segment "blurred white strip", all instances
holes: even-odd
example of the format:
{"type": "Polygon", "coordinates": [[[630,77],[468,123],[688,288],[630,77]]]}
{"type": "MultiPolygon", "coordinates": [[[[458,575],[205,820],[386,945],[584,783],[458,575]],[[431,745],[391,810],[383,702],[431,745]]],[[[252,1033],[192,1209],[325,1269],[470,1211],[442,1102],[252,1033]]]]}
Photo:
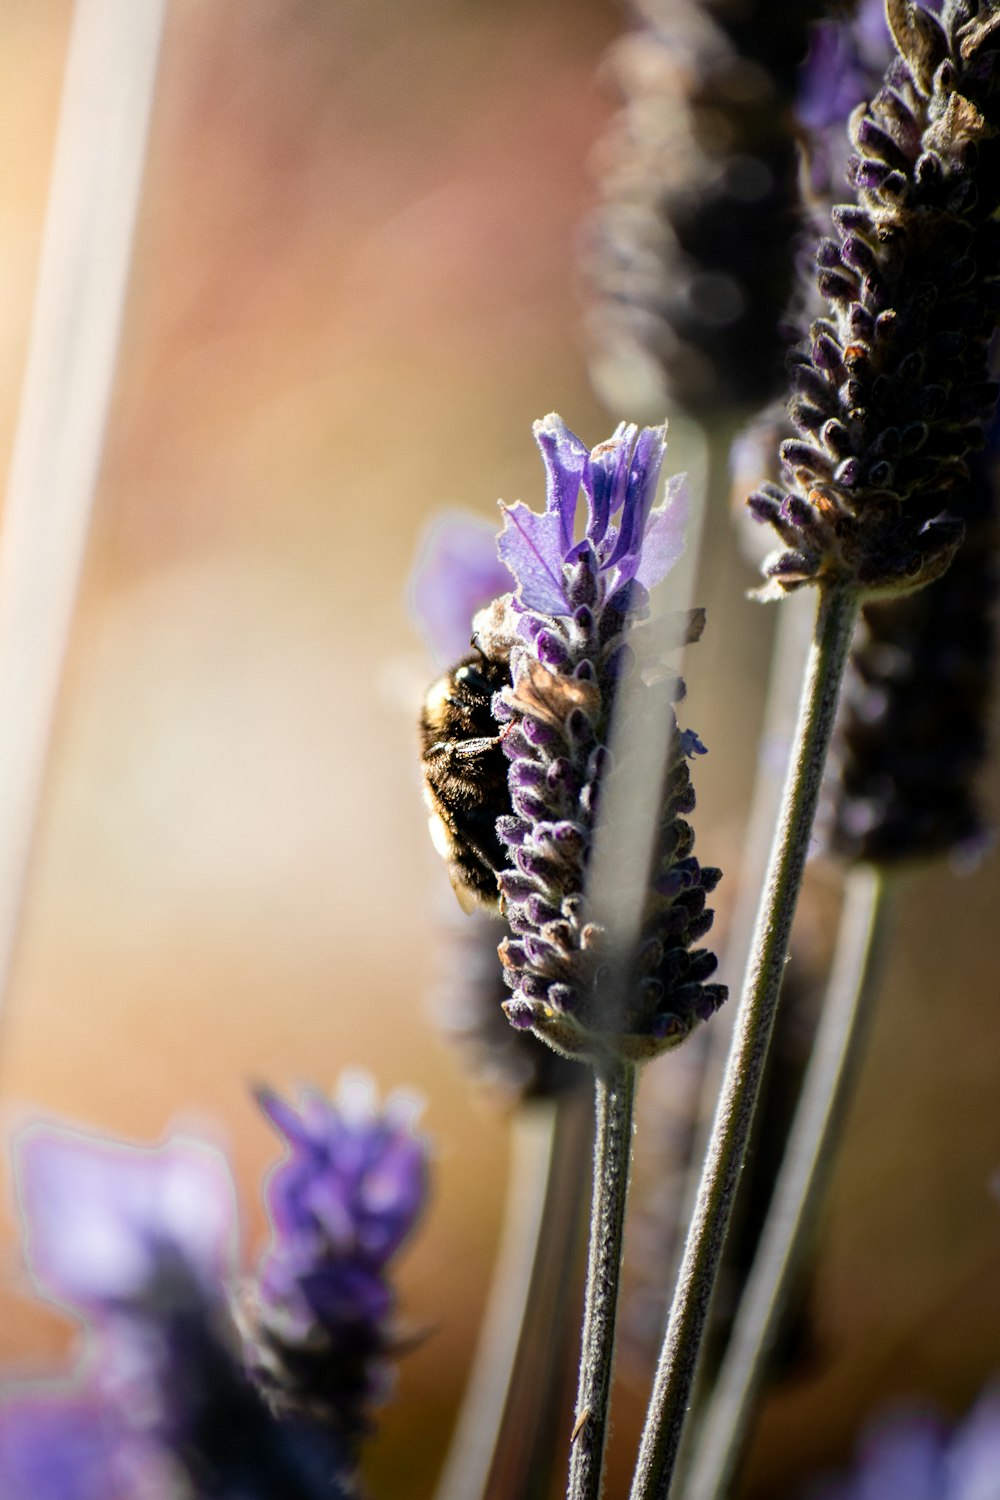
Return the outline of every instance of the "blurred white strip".
{"type": "Polygon", "coordinates": [[[46,760],[100,462],[115,367],[166,0],[77,0],[69,44],[22,400],[0,533],[0,1002],[6,992],[46,760]]]}
{"type": "MultiPolygon", "coordinates": [[[[624,680],[618,690],[610,738],[611,755],[620,760],[623,751],[628,755],[631,778],[610,778],[604,788],[591,861],[588,896],[593,919],[606,929],[610,951],[629,952],[639,937],[661,817],[663,774],[672,746],[670,732],[673,706],[664,693],[647,692],[639,672],[624,680]],[[637,824],[646,836],[636,839],[637,824]]],[[[692,606],[705,517],[710,457],[706,433],[698,424],[681,413],[671,415],[668,430],[667,472],[688,474],[690,509],[685,552],[669,574],[668,581],[652,594],[650,617],[644,628],[653,660],[667,657],[681,671],[684,653],[676,645],[677,619],[692,606]]]]}

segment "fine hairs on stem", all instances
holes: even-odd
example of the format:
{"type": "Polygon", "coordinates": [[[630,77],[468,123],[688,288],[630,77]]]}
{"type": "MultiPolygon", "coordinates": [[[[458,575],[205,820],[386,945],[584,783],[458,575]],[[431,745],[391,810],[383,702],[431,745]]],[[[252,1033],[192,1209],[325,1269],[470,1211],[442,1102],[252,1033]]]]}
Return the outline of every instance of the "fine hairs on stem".
{"type": "Polygon", "coordinates": [[[769,873],[724,1082],[644,1429],[631,1500],[663,1500],[669,1493],[709,1305],[749,1134],[772,1031],[797,895],[801,884],[842,677],[859,609],[857,590],[847,586],[821,591],[815,635],[808,664],[797,731],[769,873]]]}
{"type": "Polygon", "coordinates": [[[760,1243],[743,1294],[729,1343],[697,1435],[697,1450],[684,1491],[685,1500],[712,1500],[726,1493],[740,1456],[753,1407],[787,1297],[822,1204],[838,1136],[879,978],[889,913],[887,878],[873,866],[859,865],[848,876],[834,960],[817,1035],[760,1243]]]}
{"type": "Polygon", "coordinates": [[[624,1219],[630,1165],[636,1074],[635,1064],[612,1061],[595,1068],[595,1116],[594,1189],[579,1383],[571,1452],[568,1500],[598,1500],[601,1490],[608,1423],[624,1219]]]}

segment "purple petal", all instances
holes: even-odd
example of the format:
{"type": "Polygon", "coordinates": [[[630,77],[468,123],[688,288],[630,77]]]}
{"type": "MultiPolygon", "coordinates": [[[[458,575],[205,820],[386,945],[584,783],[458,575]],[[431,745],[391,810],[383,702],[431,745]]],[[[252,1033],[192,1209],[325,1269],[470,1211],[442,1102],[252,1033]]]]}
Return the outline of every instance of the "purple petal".
{"type": "Polygon", "coordinates": [[[582,440],[571,432],[558,414],[551,413],[533,424],[533,433],[541,451],[547,474],[546,493],[546,511],[559,519],[561,547],[560,558],[565,557],[573,542],[575,514],[582,480],[590,455],[582,440]]]}
{"type": "Polygon", "coordinates": [[[345,1073],[335,1102],[313,1092],[302,1094],[299,1109],[284,1103],[276,1116],[271,1096],[264,1097],[267,1111],[291,1146],[290,1153],[268,1181],[266,1198],[275,1232],[272,1256],[312,1259],[317,1266],[337,1257],[364,1255],[373,1266],[382,1266],[410,1231],[426,1197],[427,1144],[413,1132],[415,1101],[394,1095],[379,1112],[373,1082],[364,1074],[345,1073]],[[299,1124],[288,1127],[287,1116],[299,1117],[299,1124]]]}
{"type": "Polygon", "coordinates": [[[262,1112],[286,1140],[293,1145],[306,1144],[308,1137],[303,1120],[300,1113],[273,1091],[264,1087],[254,1090],[254,1097],[262,1112]]]}
{"type": "Polygon", "coordinates": [[[517,581],[517,596],[520,603],[527,608],[549,614],[565,614],[569,609],[564,590],[562,568],[568,548],[564,546],[560,517],[551,511],[541,515],[529,510],[521,501],[509,506],[501,503],[504,527],[497,544],[499,555],[517,581]]]}
{"type": "Polygon", "coordinates": [[[158,1485],[161,1467],[156,1454],[140,1441],[125,1434],[107,1406],[73,1391],[63,1395],[50,1391],[15,1396],[0,1407],[0,1495],[5,1500],[138,1500],[167,1492],[158,1485]]]}
{"type": "Polygon", "coordinates": [[[988,1500],[1000,1492],[1000,1392],[995,1388],[983,1395],[952,1441],[947,1458],[948,1494],[958,1500],[988,1500]]]}
{"type": "Polygon", "coordinates": [[[647,589],[662,581],[684,552],[690,508],[690,491],[686,475],[677,475],[668,480],[665,500],[651,514],[641,545],[638,564],[634,577],[647,589]]]}
{"type": "Polygon", "coordinates": [[[438,517],[423,534],[409,585],[409,604],[437,662],[444,667],[469,651],[473,615],[485,604],[511,590],[513,579],[498,556],[495,529],[490,523],[455,511],[438,517]]]}
{"type": "MultiPolygon", "coordinates": [[[[666,425],[660,427],[643,429],[636,440],[629,470],[627,491],[619,523],[619,535],[613,552],[606,565],[611,566],[638,556],[645,528],[656,494],[666,450],[666,425]]],[[[634,567],[629,571],[623,570],[623,578],[635,576],[634,567]]]]}
{"type": "Polygon", "coordinates": [[[619,511],[624,503],[627,490],[631,453],[637,428],[622,421],[610,439],[596,447],[590,455],[589,467],[583,481],[590,503],[587,531],[588,537],[596,549],[605,540],[611,516],[619,511]]]}
{"type": "Polygon", "coordinates": [[[918,1500],[948,1500],[943,1481],[943,1438],[939,1425],[930,1418],[915,1418],[910,1420],[889,1422],[872,1436],[865,1447],[856,1500],[918,1500]]]}
{"type": "Polygon", "coordinates": [[[199,1142],[176,1138],[155,1149],[135,1148],[70,1131],[38,1125],[22,1131],[15,1145],[18,1196],[25,1224],[26,1259],[43,1293],[79,1309],[102,1311],[142,1294],[156,1277],[165,1249],[180,1256],[195,1278],[207,1286],[213,1285],[232,1259],[236,1221],[233,1182],[227,1165],[219,1153],[199,1142]]]}

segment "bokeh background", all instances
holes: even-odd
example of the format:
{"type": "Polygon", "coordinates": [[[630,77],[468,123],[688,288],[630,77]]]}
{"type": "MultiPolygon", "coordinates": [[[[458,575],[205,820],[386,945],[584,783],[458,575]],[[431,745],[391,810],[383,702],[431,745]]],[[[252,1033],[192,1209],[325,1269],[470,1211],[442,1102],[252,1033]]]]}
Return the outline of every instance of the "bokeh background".
{"type": "MultiPolygon", "coordinates": [[[[435,1148],[435,1199],[400,1276],[404,1315],[429,1336],[408,1359],[366,1465],[373,1496],[429,1496],[467,1368],[496,1241],[505,1175],[507,1120],[473,1088],[429,1019],[438,909],[448,885],[425,838],[413,723],[430,666],[405,608],[406,577],[420,532],[437,507],[463,505],[491,517],[495,501],[541,493],[530,421],[553,407],[594,443],[615,423],[588,386],[578,254],[582,223],[594,204],[594,153],[615,104],[599,64],[623,17],[605,0],[395,0],[173,0],[169,13],[121,362],[100,493],[0,1053],[4,1131],[39,1113],[150,1142],[178,1121],[223,1143],[238,1173],[248,1257],[265,1236],[257,1185],[277,1149],[248,1096],[251,1082],[330,1084],[347,1064],[424,1095],[435,1148]]],[[[828,1212],[812,1288],[813,1352],[769,1400],[746,1478],[747,1496],[792,1496],[805,1475],[849,1452],[859,1425],[884,1399],[920,1395],[958,1412],[1000,1362],[1000,1005],[1000,860],[960,882],[940,869],[912,876],[828,1212]]],[[[0,455],[6,464],[15,422],[70,9],[67,0],[4,0],[0,13],[0,455]]],[[[752,582],[720,509],[709,517],[702,589],[711,623],[692,674],[688,716],[711,748],[698,773],[702,859],[734,870],[741,848],[772,618],[743,595],[752,582]]],[[[52,1369],[68,1348],[68,1324],[30,1298],[8,1191],[0,1272],[0,1367],[20,1375],[52,1369]]],[[[649,1377],[634,1351],[625,1359],[608,1493],[623,1493],[649,1377]]],[[[810,911],[835,909],[836,875],[815,869],[810,911]]],[[[669,1057],[656,1065],[667,1094],[683,1063],[669,1057]]]]}

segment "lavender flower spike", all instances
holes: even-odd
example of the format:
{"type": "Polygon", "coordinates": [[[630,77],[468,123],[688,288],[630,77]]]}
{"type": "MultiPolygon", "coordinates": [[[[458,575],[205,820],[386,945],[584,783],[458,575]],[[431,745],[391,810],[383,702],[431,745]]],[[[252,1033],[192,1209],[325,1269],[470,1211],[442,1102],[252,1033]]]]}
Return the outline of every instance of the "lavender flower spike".
{"type": "Polygon", "coordinates": [[[391,1318],[394,1298],[385,1270],[421,1213],[427,1192],[427,1144],[412,1131],[417,1106],[404,1096],[392,1096],[381,1111],[376,1108],[373,1087],[363,1074],[345,1074],[335,1104],[316,1092],[304,1092],[297,1108],[266,1091],[260,1095],[261,1108],[288,1144],[289,1154],[270,1179],[265,1195],[275,1235],[263,1264],[249,1316],[253,1373],[277,1412],[305,1415],[333,1430],[352,1453],[369,1429],[368,1409],[385,1395],[391,1373],[387,1360],[397,1342],[391,1318]]]}
{"type": "Polygon", "coordinates": [[[236,1240],[236,1213],[232,1176],[220,1153],[198,1141],[176,1137],[157,1148],[139,1148],[39,1122],[21,1131],[16,1148],[18,1193],[25,1224],[25,1254],[39,1291],[78,1312],[103,1318],[140,1306],[170,1264],[182,1265],[193,1295],[211,1294],[233,1264],[236,1240]]]}
{"type": "Polygon", "coordinates": [[[18,1436],[0,1463],[0,1483],[31,1482],[31,1489],[0,1489],[1,1500],[59,1499],[162,1500],[179,1495],[217,1500],[345,1500],[351,1463],[342,1442],[315,1424],[281,1420],[271,1412],[248,1376],[228,1306],[227,1272],[231,1269],[236,1229],[232,1180],[222,1157],[196,1142],[174,1139],[155,1149],[137,1149],[41,1125],[22,1132],[17,1144],[18,1185],[27,1229],[27,1258],[40,1289],[90,1316],[93,1338],[86,1378],[60,1402],[34,1397],[0,1415],[0,1441],[15,1422],[18,1436]],[[76,1488],[57,1488],[71,1470],[76,1488]]]}
{"type": "MultiPolygon", "coordinates": [[[[517,581],[517,590],[477,616],[476,632],[488,652],[509,652],[512,683],[492,700],[509,769],[513,814],[499,819],[496,830],[511,850],[511,865],[498,876],[511,934],[499,949],[513,995],[503,1007],[515,1028],[532,1029],[559,1052],[594,1061],[613,1055],[632,1061],[648,1058],[678,1042],[725,999],[725,987],[705,982],[717,966],[713,954],[690,948],[712,925],[705,901],[721,872],[701,867],[692,854],[693,832],[684,817],[695,806],[686,759],[705,750],[693,731],[678,731],[674,717],[663,787],[659,831],[639,944],[633,954],[616,953],[587,910],[586,877],[602,787],[612,771],[608,741],[616,684],[637,667],[626,633],[646,612],[647,590],[664,577],[682,552],[687,503],[683,481],[671,480],[665,501],[654,507],[665,450],[665,429],[620,425],[611,439],[591,451],[552,414],[534,426],[548,478],[546,511],[540,515],[521,504],[502,506],[505,523],[499,554],[517,581]],[[582,539],[576,541],[577,504],[582,491],[586,507],[582,539]]],[[[704,617],[697,611],[679,628],[679,637],[698,638],[704,617]]],[[[683,683],[671,672],[667,688],[672,703],[683,695],[683,683]]]]}
{"type": "Polygon", "coordinates": [[[835,235],[817,249],[817,285],[830,313],[814,322],[794,372],[798,394],[789,411],[800,436],[781,444],[784,485],[766,484],[748,500],[753,514],[775,528],[785,546],[764,565],[774,595],[811,583],[852,586],[868,597],[922,586],[945,572],[961,540],[966,520],[960,495],[970,476],[966,457],[983,446],[983,428],[997,405],[997,386],[990,378],[987,347],[1000,317],[1000,224],[1000,7],[995,0],[949,0],[939,19],[913,0],[886,0],[896,52],[878,94],[851,115],[851,135],[856,152],[847,165],[857,202],[833,208],[835,235]]]}

